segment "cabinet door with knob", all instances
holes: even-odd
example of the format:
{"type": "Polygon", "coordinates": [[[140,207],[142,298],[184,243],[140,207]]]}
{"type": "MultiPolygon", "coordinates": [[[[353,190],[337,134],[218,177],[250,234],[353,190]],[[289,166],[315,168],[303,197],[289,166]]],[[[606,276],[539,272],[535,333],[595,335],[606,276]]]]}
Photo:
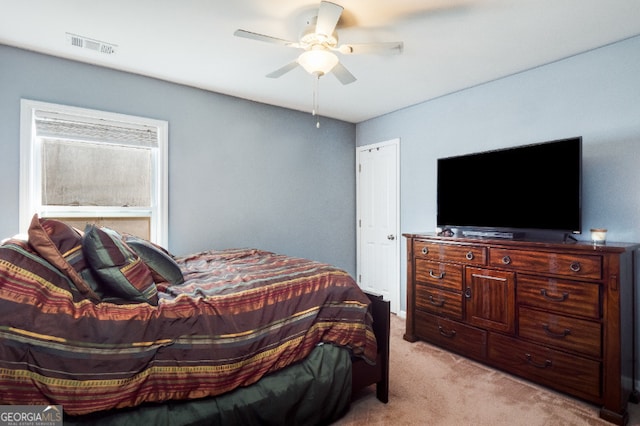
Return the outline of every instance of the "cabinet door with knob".
{"type": "Polygon", "coordinates": [[[466,272],[464,293],[465,305],[465,314],[467,323],[487,329],[513,334],[515,330],[515,273],[509,272],[478,268],[467,267],[466,272]]]}

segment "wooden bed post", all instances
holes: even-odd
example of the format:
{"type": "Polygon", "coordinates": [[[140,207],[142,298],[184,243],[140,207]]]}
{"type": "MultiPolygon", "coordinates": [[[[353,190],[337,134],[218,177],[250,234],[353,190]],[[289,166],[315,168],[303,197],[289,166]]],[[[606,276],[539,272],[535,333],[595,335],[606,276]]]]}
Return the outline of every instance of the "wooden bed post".
{"type": "Polygon", "coordinates": [[[389,383],[389,351],[390,329],[390,302],[383,300],[382,296],[366,293],[371,301],[371,310],[373,318],[373,330],[377,340],[378,352],[376,360],[376,365],[370,365],[361,359],[355,359],[353,363],[352,382],[352,394],[363,388],[376,383],[376,396],[382,403],[388,403],[389,383]]]}

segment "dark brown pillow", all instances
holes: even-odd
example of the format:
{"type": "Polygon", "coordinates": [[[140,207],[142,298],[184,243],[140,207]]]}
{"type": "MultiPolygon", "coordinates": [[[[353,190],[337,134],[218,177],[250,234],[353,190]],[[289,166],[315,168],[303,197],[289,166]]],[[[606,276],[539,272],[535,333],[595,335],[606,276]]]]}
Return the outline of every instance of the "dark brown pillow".
{"type": "Polygon", "coordinates": [[[60,221],[52,219],[40,219],[36,213],[32,219],[28,232],[29,243],[38,254],[57,268],[69,278],[83,296],[97,302],[99,298],[90,285],[82,276],[90,272],[84,258],[82,248],[82,235],[78,230],[60,221]]]}

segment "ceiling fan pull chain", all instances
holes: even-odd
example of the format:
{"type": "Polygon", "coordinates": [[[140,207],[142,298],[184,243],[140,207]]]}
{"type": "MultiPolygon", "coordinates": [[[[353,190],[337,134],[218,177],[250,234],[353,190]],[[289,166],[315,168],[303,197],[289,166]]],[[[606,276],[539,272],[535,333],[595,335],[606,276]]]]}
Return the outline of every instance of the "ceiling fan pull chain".
{"type": "Polygon", "coordinates": [[[315,116],[317,115],[318,99],[318,87],[319,77],[318,75],[314,75],[315,79],[314,80],[313,90],[312,109],[312,115],[315,116]]]}
{"type": "Polygon", "coordinates": [[[319,115],[319,82],[321,74],[316,72],[314,75],[315,78],[313,92],[313,104],[312,115],[316,117],[316,128],[320,128],[319,115]]]}

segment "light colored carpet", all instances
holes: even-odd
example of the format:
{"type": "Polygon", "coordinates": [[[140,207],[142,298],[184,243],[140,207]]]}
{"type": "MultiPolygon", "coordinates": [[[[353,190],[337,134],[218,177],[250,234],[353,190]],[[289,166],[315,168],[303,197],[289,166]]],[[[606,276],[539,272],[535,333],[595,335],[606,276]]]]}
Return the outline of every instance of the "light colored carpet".
{"type": "MultiPolygon", "coordinates": [[[[501,372],[423,342],[410,343],[402,339],[405,329],[405,320],[392,314],[391,322],[390,387],[389,404],[384,404],[376,399],[374,387],[363,390],[354,400],[349,411],[336,425],[346,426],[367,425],[436,425],[513,426],[560,425],[565,426],[612,425],[599,418],[598,408],[594,406],[501,372]]],[[[629,404],[630,416],[630,425],[640,425],[640,409],[635,404],[629,404]]]]}

